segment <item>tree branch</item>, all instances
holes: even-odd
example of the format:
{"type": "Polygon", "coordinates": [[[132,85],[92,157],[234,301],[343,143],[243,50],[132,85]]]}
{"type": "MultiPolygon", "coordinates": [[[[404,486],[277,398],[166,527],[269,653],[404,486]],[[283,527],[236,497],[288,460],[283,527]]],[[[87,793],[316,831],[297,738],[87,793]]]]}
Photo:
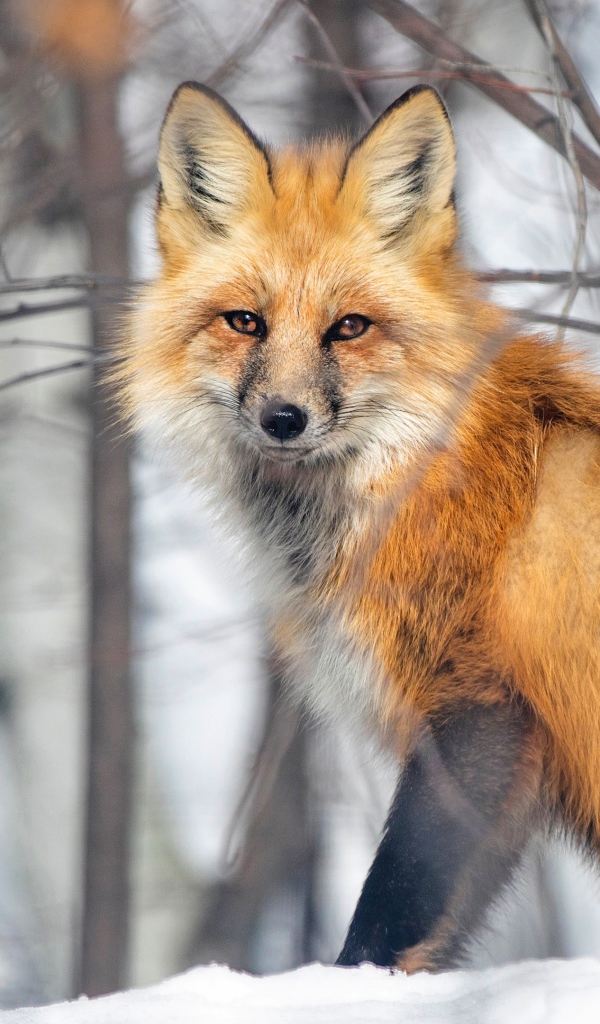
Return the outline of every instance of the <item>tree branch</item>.
{"type": "MultiPolygon", "coordinates": [[[[325,49],[329,55],[332,63],[325,66],[337,74],[351,97],[359,113],[368,127],[372,124],[374,117],[363,96],[341,61],[333,43],[324,27],[309,6],[304,0],[297,0],[318,34],[325,49]]],[[[303,62],[318,66],[320,62],[312,62],[306,58],[303,62]]]]}
{"type": "MultiPolygon", "coordinates": [[[[559,285],[570,285],[573,278],[571,270],[557,271],[544,271],[499,269],[488,271],[481,271],[476,273],[477,279],[482,282],[493,283],[533,283],[559,285]]],[[[600,274],[578,273],[577,280],[580,288],[600,288],[600,274]]]]}
{"type": "Polygon", "coordinates": [[[555,31],[550,18],[545,0],[533,0],[540,22],[540,28],[552,61],[558,118],[564,143],[565,155],[572,172],[576,189],[577,201],[576,230],[572,261],[572,279],[562,311],[562,316],[568,316],[574,304],[579,287],[578,280],[580,262],[584,252],[587,228],[587,203],[584,180],[579,162],[575,153],[573,135],[568,109],[560,91],[560,84],[564,77],[555,47],[555,31]]]}
{"type": "MultiPolygon", "coordinates": [[[[562,42],[554,25],[549,18],[550,28],[555,59],[559,66],[570,93],[573,102],[578,109],[586,126],[596,141],[600,144],[600,112],[588,87],[574,63],[570,54],[562,42]]],[[[536,26],[544,39],[545,35],[538,6],[535,0],[525,0],[526,5],[536,26]]]]}
{"type": "Polygon", "coordinates": [[[0,282],[0,295],[23,292],[70,289],[80,289],[92,291],[104,288],[111,288],[127,290],[139,283],[127,280],[100,275],[84,274],[67,274],[43,278],[37,277],[16,279],[12,278],[4,282],[0,282]]]}
{"type": "MultiPolygon", "coordinates": [[[[403,0],[367,0],[368,5],[385,19],[401,34],[440,59],[483,67],[486,71],[486,81],[476,81],[476,71],[463,70],[463,80],[474,85],[477,89],[518,120],[562,156],[566,156],[564,139],[558,118],[550,111],[527,94],[505,88],[509,80],[498,70],[492,71],[487,63],[449,39],[439,27],[403,0]]],[[[600,157],[587,146],[578,136],[573,135],[573,148],[583,174],[600,191],[600,157]]]]}
{"type": "Polygon", "coordinates": [[[59,364],[33,371],[23,373],[0,383],[0,392],[15,386],[38,379],[55,375],[59,373],[65,372],[88,367],[100,361],[95,357],[88,357],[90,358],[75,360],[70,362],[59,364]]]}
{"type": "Polygon", "coordinates": [[[292,0],[277,0],[254,33],[247,37],[205,80],[207,84],[214,88],[218,87],[239,64],[243,60],[251,53],[274,26],[286,7],[290,4],[292,0]]]}
{"type": "Polygon", "coordinates": [[[104,303],[118,303],[122,301],[123,296],[107,295],[100,296],[89,294],[82,297],[63,300],[55,302],[41,303],[37,305],[22,303],[12,309],[6,310],[0,310],[0,322],[8,321],[29,316],[45,314],[98,305],[104,303]]]}
{"type": "Polygon", "coordinates": [[[8,340],[0,340],[0,348],[22,347],[48,349],[56,349],[74,351],[85,353],[93,355],[93,351],[89,345],[68,343],[40,340],[33,340],[17,338],[13,338],[8,340]]]}
{"type": "Polygon", "coordinates": [[[580,331],[600,335],[600,323],[590,321],[557,314],[548,314],[525,308],[512,308],[507,310],[514,315],[526,321],[542,323],[555,325],[562,328],[580,331]]]}
{"type": "MultiPolygon", "coordinates": [[[[469,82],[474,85],[477,81],[485,82],[497,74],[497,69],[484,65],[481,70],[472,65],[441,61],[449,66],[447,71],[442,68],[418,68],[406,70],[355,69],[325,61],[299,56],[294,56],[296,62],[320,69],[343,74],[352,80],[371,81],[422,78],[444,80],[465,80],[464,70],[470,71],[469,82]]],[[[556,97],[556,89],[521,85],[507,80],[501,84],[494,78],[497,87],[523,93],[537,93],[556,97]]],[[[563,91],[562,96],[569,98],[571,94],[563,91]]]]}

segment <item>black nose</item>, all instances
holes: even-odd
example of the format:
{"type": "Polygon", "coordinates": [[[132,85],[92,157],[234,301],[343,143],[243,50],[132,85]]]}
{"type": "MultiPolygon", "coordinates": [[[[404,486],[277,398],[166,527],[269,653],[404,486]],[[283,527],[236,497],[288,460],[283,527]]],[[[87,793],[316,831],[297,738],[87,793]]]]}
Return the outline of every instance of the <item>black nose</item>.
{"type": "Polygon", "coordinates": [[[260,423],[264,431],[283,442],[297,437],[304,431],[307,421],[306,415],[295,405],[282,402],[276,399],[266,404],[261,415],[260,423]]]}

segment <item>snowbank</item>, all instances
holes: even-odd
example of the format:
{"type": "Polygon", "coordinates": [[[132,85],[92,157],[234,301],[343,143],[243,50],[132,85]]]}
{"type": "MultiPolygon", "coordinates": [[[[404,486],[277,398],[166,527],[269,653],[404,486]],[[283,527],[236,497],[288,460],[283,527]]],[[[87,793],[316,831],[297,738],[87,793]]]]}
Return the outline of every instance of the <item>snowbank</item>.
{"type": "Polygon", "coordinates": [[[392,1024],[568,1024],[597,1024],[600,1019],[600,960],[588,958],[568,961],[533,961],[482,971],[460,971],[434,976],[422,974],[409,977],[367,965],[350,969],[310,965],[292,972],[261,978],[235,973],[221,966],[200,967],[152,987],[93,1000],[82,999],[52,1006],[0,1012],[0,1024],[337,1024],[392,1024]]]}

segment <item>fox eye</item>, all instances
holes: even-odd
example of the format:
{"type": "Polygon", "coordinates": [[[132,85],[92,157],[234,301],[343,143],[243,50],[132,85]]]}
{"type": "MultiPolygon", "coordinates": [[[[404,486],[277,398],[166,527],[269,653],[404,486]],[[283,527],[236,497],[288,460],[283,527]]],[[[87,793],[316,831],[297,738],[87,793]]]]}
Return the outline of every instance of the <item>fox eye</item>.
{"type": "Polygon", "coordinates": [[[241,310],[234,310],[222,314],[224,318],[231,328],[239,333],[252,335],[258,337],[262,337],[266,336],[267,328],[265,320],[260,316],[249,311],[241,310]]]}
{"type": "Polygon", "coordinates": [[[365,333],[371,324],[369,319],[360,314],[349,314],[332,325],[325,334],[324,341],[328,343],[335,341],[347,340],[356,338],[365,333]]]}

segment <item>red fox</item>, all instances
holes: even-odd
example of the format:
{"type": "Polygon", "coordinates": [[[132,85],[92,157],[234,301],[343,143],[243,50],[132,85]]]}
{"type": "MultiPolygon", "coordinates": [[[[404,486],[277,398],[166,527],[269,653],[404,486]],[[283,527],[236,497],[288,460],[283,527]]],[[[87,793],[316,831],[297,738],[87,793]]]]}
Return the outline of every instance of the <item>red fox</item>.
{"type": "Polygon", "coordinates": [[[264,146],[225,101],[205,86],[185,82],[173,96],[161,131],[156,222],[163,269],[139,299],[121,355],[120,384],[126,411],[137,422],[155,420],[214,495],[216,511],[249,537],[275,642],[288,677],[320,714],[348,718],[377,735],[404,765],[385,829],[338,961],[345,966],[367,961],[410,971],[447,969],[460,963],[466,941],[509,879],[534,831],[565,829],[589,851],[600,853],[600,385],[581,360],[559,343],[512,332],[506,314],[489,303],[459,255],[454,197],[455,149],[447,112],[434,89],[417,86],[391,105],[355,146],[336,139],[276,152],[264,146]]]}

